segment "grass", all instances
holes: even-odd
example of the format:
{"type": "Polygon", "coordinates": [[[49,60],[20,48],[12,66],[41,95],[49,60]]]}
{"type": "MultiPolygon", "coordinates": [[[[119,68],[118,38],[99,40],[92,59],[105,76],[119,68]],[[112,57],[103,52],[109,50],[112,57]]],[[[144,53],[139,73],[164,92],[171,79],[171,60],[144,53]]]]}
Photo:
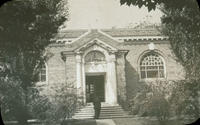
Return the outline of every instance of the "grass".
{"type": "Polygon", "coordinates": [[[182,125],[184,124],[176,120],[175,122],[175,120],[171,120],[162,124],[157,120],[142,119],[128,118],[122,118],[118,119],[113,119],[113,121],[114,121],[116,125],[182,125]]]}

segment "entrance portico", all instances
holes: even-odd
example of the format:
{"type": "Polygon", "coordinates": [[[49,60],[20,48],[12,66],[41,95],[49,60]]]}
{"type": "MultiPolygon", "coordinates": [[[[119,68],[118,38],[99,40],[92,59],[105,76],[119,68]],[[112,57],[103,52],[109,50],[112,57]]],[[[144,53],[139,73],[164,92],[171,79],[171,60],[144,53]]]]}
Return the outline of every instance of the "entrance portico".
{"type": "Polygon", "coordinates": [[[93,95],[88,95],[92,93],[93,89],[95,90],[93,91],[104,92],[99,94],[102,96],[103,94],[104,98],[102,101],[111,105],[116,105],[117,103],[117,90],[116,69],[116,55],[117,49],[116,49],[97,39],[96,39],[82,47],[76,50],[76,55],[77,83],[77,87],[79,95],[82,95],[85,103],[88,102],[88,97],[93,95]],[[91,82],[92,80],[92,79],[101,80],[100,76],[103,76],[104,78],[103,82],[93,80],[95,83],[88,83],[86,82],[91,82]],[[93,88],[92,89],[93,84],[96,88],[93,88]],[[98,84],[104,84],[102,85],[96,85],[98,84]],[[92,85],[87,85],[90,84],[92,85]]]}

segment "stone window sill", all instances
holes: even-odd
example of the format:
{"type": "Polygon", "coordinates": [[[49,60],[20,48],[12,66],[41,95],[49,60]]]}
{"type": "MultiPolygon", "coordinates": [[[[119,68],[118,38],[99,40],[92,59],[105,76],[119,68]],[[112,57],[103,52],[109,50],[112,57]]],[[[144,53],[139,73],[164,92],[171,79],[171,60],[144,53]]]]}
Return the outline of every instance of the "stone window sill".
{"type": "Polygon", "coordinates": [[[149,82],[162,81],[166,81],[166,78],[144,78],[146,79],[141,79],[138,81],[143,82],[149,82]]]}
{"type": "Polygon", "coordinates": [[[37,81],[36,86],[41,87],[47,85],[47,81],[43,81],[45,82],[38,82],[37,81]]]}

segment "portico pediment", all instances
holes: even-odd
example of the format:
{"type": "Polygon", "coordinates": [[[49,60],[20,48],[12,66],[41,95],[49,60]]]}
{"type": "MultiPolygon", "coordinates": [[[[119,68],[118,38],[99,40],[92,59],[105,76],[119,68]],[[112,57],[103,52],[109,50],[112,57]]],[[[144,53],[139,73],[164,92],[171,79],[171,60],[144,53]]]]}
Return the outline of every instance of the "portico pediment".
{"type": "Polygon", "coordinates": [[[118,50],[118,49],[110,45],[109,45],[102,41],[98,39],[95,39],[87,43],[76,49],[75,50],[74,52],[85,52],[87,49],[92,48],[94,49],[92,50],[98,50],[96,49],[101,48],[109,52],[117,52],[118,50]]]}
{"type": "Polygon", "coordinates": [[[92,30],[83,36],[74,41],[71,45],[72,46],[71,51],[72,51],[76,52],[80,50],[84,50],[89,47],[95,44],[104,48],[108,50],[116,50],[120,49],[119,46],[120,48],[119,42],[114,39],[110,36],[106,34],[99,30],[92,30]]]}

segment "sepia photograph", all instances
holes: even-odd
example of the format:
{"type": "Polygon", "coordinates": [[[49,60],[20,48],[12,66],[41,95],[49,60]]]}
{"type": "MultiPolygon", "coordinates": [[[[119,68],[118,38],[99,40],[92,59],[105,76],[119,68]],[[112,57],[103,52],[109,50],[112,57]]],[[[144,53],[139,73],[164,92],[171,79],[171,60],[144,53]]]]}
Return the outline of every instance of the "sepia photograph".
{"type": "Polygon", "coordinates": [[[197,0],[8,0],[0,5],[0,109],[2,122],[6,125],[183,125],[200,124],[200,8],[197,0]]]}

